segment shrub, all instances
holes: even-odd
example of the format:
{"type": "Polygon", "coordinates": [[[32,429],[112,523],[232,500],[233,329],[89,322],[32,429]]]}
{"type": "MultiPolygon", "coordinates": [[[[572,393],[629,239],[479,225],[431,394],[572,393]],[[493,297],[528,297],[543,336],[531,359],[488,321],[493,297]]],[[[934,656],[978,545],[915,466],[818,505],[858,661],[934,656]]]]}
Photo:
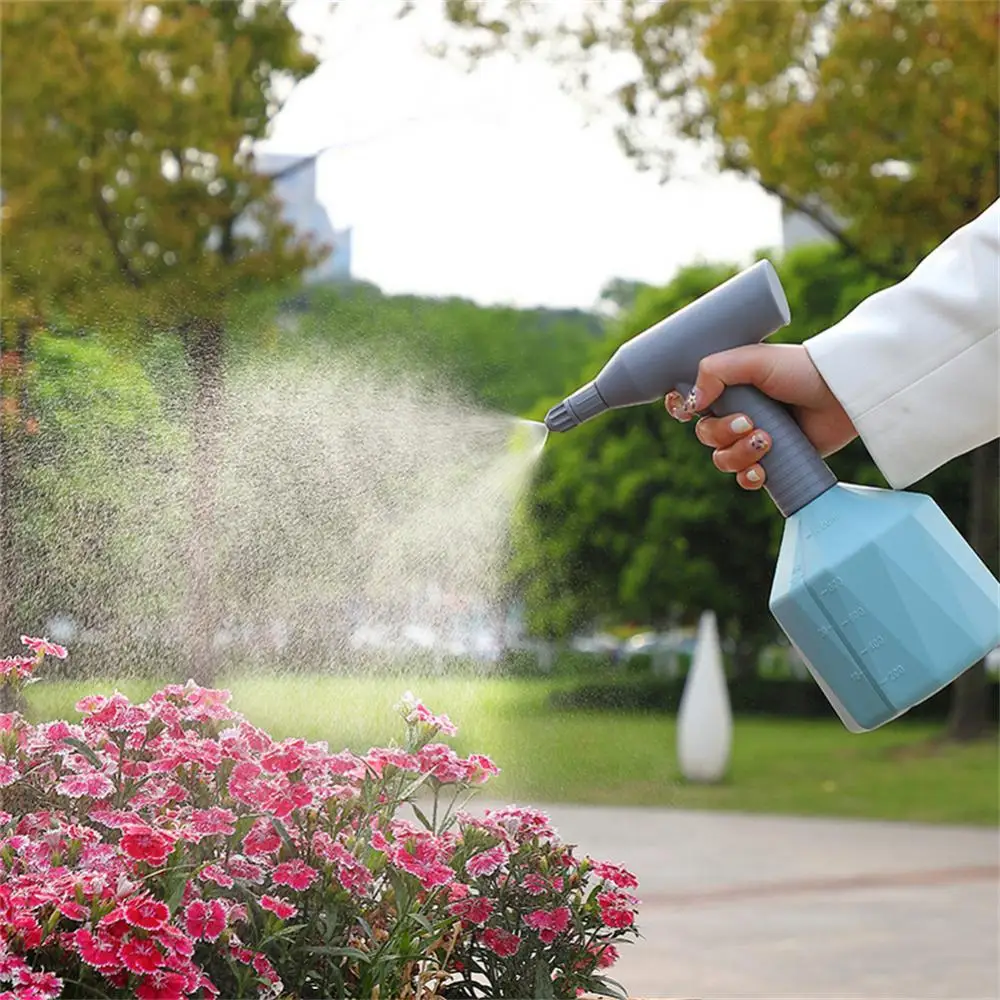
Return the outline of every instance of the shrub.
{"type": "MultiPolygon", "coordinates": [[[[634,936],[636,878],[617,866],[574,855],[539,811],[512,807],[474,816],[462,810],[471,792],[499,770],[483,755],[460,757],[438,737],[455,734],[455,726],[408,695],[401,705],[405,742],[359,755],[298,739],[277,742],[229,708],[229,693],[188,684],[167,686],[139,705],[121,695],[84,697],[77,705],[83,721],[30,724],[17,712],[0,715],[0,981],[11,985],[4,999],[43,1000],[61,995],[164,1000],[187,997],[380,998],[427,1000],[509,996],[574,997],[578,991],[621,996],[618,986],[600,974],[617,959],[616,945],[634,936]]],[[[66,656],[61,646],[26,638],[33,655],[0,661],[3,684],[17,690],[30,681],[45,654],[66,656]]]]}

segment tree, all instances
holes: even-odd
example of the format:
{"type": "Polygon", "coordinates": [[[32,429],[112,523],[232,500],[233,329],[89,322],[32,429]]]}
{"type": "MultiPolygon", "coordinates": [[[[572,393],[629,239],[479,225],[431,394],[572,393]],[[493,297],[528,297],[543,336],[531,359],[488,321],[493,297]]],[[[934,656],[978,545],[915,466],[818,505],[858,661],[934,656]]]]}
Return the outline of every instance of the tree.
{"type": "MultiPolygon", "coordinates": [[[[281,0],[144,3],[140,0],[83,0],[60,6],[57,18],[48,4],[3,4],[1,187],[4,193],[3,337],[5,351],[15,350],[23,367],[33,332],[61,317],[75,324],[142,340],[166,332],[180,337],[193,382],[193,468],[190,491],[194,519],[187,558],[192,571],[190,634],[203,642],[192,650],[194,671],[205,677],[212,629],[212,525],[228,306],[235,296],[264,282],[293,279],[320,251],[299,241],[280,220],[270,181],[253,170],[253,142],[264,136],[289,87],[315,67],[281,0]]],[[[5,483],[4,512],[17,481],[5,483]]],[[[2,441],[6,455],[16,442],[2,441]]]]}

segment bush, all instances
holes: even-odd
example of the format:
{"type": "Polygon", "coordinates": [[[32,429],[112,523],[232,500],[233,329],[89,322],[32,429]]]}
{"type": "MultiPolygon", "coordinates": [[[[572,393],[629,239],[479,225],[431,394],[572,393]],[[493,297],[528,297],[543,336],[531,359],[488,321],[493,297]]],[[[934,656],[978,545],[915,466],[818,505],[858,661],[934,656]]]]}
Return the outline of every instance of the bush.
{"type": "MultiPolygon", "coordinates": [[[[599,973],[617,960],[616,943],[634,936],[636,878],[618,866],[575,856],[535,809],[488,810],[481,820],[461,811],[465,795],[498,771],[482,754],[462,758],[437,738],[455,734],[453,725],[412,698],[404,698],[405,743],[360,755],[294,739],[278,743],[228,708],[229,693],[188,684],[165,687],[140,705],[119,694],[81,699],[82,722],[32,725],[17,713],[0,714],[0,984],[11,983],[10,998],[51,1000],[72,984],[72,995],[153,1000],[224,997],[297,999],[378,996],[403,1000],[460,1000],[504,996],[574,997],[580,992],[619,996],[618,987],[599,973]],[[413,821],[398,814],[409,806],[413,821]]],[[[33,655],[0,659],[0,686],[18,696],[46,654],[66,657],[63,647],[26,637],[33,655]]]]}

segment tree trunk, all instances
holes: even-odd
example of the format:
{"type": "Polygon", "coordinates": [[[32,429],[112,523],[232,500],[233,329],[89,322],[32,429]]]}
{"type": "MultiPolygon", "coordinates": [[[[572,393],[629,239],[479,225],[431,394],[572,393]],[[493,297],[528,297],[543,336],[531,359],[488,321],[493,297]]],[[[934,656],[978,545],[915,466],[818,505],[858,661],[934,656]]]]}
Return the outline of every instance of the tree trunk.
{"type": "MultiPolygon", "coordinates": [[[[969,517],[969,541],[975,551],[996,576],[1000,560],[1000,543],[998,499],[998,479],[1000,475],[1000,452],[995,441],[980,447],[972,454],[972,462],[969,517]]],[[[945,739],[964,742],[982,738],[987,728],[987,679],[984,661],[980,661],[951,684],[951,700],[945,739]]]]}
{"type": "Polygon", "coordinates": [[[216,576],[217,535],[216,528],[216,503],[218,487],[219,459],[222,444],[224,341],[224,331],[221,322],[204,319],[190,322],[183,332],[186,351],[194,382],[194,402],[192,414],[191,519],[187,556],[190,575],[186,619],[186,655],[189,677],[200,685],[207,686],[213,683],[218,671],[218,660],[215,638],[221,624],[221,611],[216,576]]]}

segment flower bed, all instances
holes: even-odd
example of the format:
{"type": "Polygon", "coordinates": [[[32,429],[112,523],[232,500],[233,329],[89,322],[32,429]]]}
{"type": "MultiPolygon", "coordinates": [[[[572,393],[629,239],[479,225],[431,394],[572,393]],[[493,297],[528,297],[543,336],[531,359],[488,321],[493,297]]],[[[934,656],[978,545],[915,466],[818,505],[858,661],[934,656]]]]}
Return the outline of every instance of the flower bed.
{"type": "MultiPolygon", "coordinates": [[[[460,756],[439,738],[456,733],[452,723],[407,695],[401,706],[404,743],[359,755],[296,739],[277,742],[229,708],[229,693],[188,684],[167,686],[140,705],[121,695],[85,697],[77,705],[83,720],[30,725],[19,713],[0,714],[0,1000],[42,1000],[62,996],[173,1000],[181,998],[377,998],[391,1000],[622,995],[616,984],[602,975],[617,959],[616,945],[635,937],[636,879],[621,867],[574,855],[536,809],[510,807],[475,818],[462,810],[470,794],[499,770],[483,755],[460,756]]],[[[17,694],[47,655],[66,656],[64,648],[23,636],[33,655],[0,660],[0,681],[17,694]]]]}

